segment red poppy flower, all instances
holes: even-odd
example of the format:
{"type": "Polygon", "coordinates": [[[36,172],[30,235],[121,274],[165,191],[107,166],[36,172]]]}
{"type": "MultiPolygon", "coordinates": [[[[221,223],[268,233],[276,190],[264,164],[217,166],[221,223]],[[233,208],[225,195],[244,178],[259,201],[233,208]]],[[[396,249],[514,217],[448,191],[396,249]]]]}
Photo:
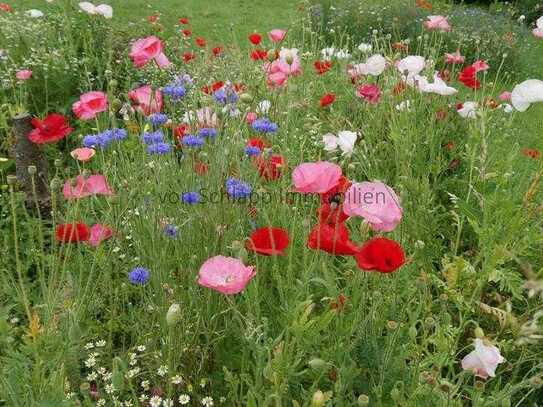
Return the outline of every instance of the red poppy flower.
{"type": "Polygon", "coordinates": [[[249,139],[246,146],[255,147],[259,148],[261,151],[270,146],[269,145],[265,140],[264,140],[260,138],[256,137],[249,139]]]}
{"type": "Polygon", "coordinates": [[[343,209],[343,205],[335,202],[330,203],[324,203],[317,209],[317,213],[319,217],[319,222],[323,224],[328,224],[333,225],[344,222],[350,217],[344,213],[343,209]]]}
{"type": "Polygon", "coordinates": [[[314,67],[317,74],[321,75],[327,72],[331,69],[332,65],[332,61],[322,61],[318,60],[314,62],[314,67]]]}
{"type": "Polygon", "coordinates": [[[250,34],[248,38],[250,42],[255,45],[259,45],[260,44],[262,40],[262,36],[261,35],[257,33],[250,34]]]}
{"type": "Polygon", "coordinates": [[[90,229],[86,224],[80,223],[75,224],[61,224],[57,226],[55,234],[57,241],[64,243],[75,243],[88,240],[90,236],[90,229]]]}
{"type": "Polygon", "coordinates": [[[524,148],[523,150],[522,148],[522,154],[533,159],[537,159],[541,158],[541,153],[539,150],[535,149],[528,148],[524,148]]]}
{"type": "Polygon", "coordinates": [[[219,46],[218,47],[214,47],[212,50],[212,52],[215,57],[219,57],[223,52],[223,48],[219,46]]]}
{"type": "Polygon", "coordinates": [[[393,240],[382,237],[376,237],[366,242],[355,256],[358,266],[364,270],[373,270],[384,273],[389,273],[395,271],[405,264],[406,260],[404,252],[401,246],[393,240]]]}
{"type": "Polygon", "coordinates": [[[202,92],[206,94],[210,94],[215,92],[220,89],[224,86],[224,82],[222,81],[215,81],[211,86],[207,85],[202,87],[202,92]]]}
{"type": "Polygon", "coordinates": [[[201,176],[206,175],[209,170],[209,166],[205,163],[198,161],[194,163],[193,169],[195,173],[201,176]]]}
{"type": "Polygon", "coordinates": [[[189,29],[184,29],[183,28],[182,33],[185,37],[190,37],[192,35],[192,31],[189,29]]]}
{"type": "Polygon", "coordinates": [[[155,23],[159,20],[160,16],[157,14],[149,16],[148,15],[147,20],[151,23],[155,23]]]}
{"type": "Polygon", "coordinates": [[[252,51],[250,55],[251,59],[255,60],[262,60],[266,59],[268,55],[268,51],[260,49],[256,49],[252,51]]]}
{"type": "Polygon", "coordinates": [[[235,83],[233,86],[236,93],[240,93],[246,90],[246,86],[242,83],[235,83]]]}
{"type": "Polygon", "coordinates": [[[179,139],[186,135],[190,130],[190,126],[187,124],[180,124],[174,128],[174,136],[178,139],[179,139]]]}
{"type": "Polygon", "coordinates": [[[179,19],[179,23],[185,25],[189,24],[189,19],[185,17],[179,19]]]}
{"type": "Polygon", "coordinates": [[[196,45],[202,48],[206,46],[207,43],[205,39],[201,37],[197,37],[195,40],[196,45]]]}
{"type": "Polygon", "coordinates": [[[195,54],[191,52],[185,52],[183,55],[183,60],[187,63],[196,58],[196,54],[195,54]]]}
{"type": "Polygon", "coordinates": [[[454,150],[455,146],[455,143],[451,141],[450,141],[445,144],[445,148],[449,151],[450,151],[454,150]]]}
{"type": "Polygon", "coordinates": [[[347,302],[348,298],[344,295],[340,293],[336,299],[331,301],[330,306],[331,309],[334,310],[338,310],[338,311],[342,310],[345,306],[347,302]]]}
{"type": "Polygon", "coordinates": [[[60,114],[54,113],[49,115],[43,120],[36,118],[32,118],[32,124],[34,128],[29,134],[28,137],[32,142],[39,144],[55,143],[64,138],[74,130],[70,127],[67,118],[60,114]]]}
{"type": "Polygon", "coordinates": [[[326,93],[320,100],[320,104],[321,108],[327,107],[328,106],[334,102],[336,98],[336,95],[332,93],[326,93]]]}
{"type": "Polygon", "coordinates": [[[260,176],[269,181],[271,180],[275,180],[281,177],[286,168],[286,161],[283,156],[275,154],[268,158],[264,158],[260,156],[256,158],[255,163],[259,171],[260,176]]]}
{"type": "Polygon", "coordinates": [[[0,10],[6,12],[13,12],[13,11],[12,7],[8,4],[4,3],[0,3],[0,10]]]}
{"type": "Polygon", "coordinates": [[[320,195],[321,203],[329,203],[333,202],[340,203],[343,201],[343,196],[345,192],[349,189],[352,184],[351,181],[344,176],[341,176],[336,186],[335,186],[325,193],[320,195]]]}
{"type": "Polygon", "coordinates": [[[358,247],[349,239],[349,232],[344,223],[338,223],[334,225],[320,223],[313,228],[308,237],[307,245],[310,249],[321,250],[334,255],[355,255],[358,251],[358,247]]]}
{"type": "Polygon", "coordinates": [[[480,87],[480,81],[476,78],[476,74],[477,72],[476,68],[472,66],[468,66],[461,71],[459,75],[458,80],[463,83],[466,87],[473,89],[479,89],[480,87]]]}
{"type": "Polygon", "coordinates": [[[269,256],[276,255],[285,255],[284,250],[289,246],[289,239],[288,232],[282,228],[270,227],[265,227],[255,230],[252,234],[246,244],[247,249],[255,252],[258,254],[269,256]]]}

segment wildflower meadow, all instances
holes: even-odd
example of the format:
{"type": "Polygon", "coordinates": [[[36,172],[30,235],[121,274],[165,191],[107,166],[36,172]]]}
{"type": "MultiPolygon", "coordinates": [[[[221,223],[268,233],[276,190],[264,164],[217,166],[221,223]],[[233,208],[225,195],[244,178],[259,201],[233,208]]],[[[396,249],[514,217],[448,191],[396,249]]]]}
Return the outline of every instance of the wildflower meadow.
{"type": "Polygon", "coordinates": [[[145,1],[9,0],[0,6],[0,406],[205,406],[295,407],[368,406],[542,406],[543,400],[543,1],[469,3],[440,0],[303,0],[145,1]]]}

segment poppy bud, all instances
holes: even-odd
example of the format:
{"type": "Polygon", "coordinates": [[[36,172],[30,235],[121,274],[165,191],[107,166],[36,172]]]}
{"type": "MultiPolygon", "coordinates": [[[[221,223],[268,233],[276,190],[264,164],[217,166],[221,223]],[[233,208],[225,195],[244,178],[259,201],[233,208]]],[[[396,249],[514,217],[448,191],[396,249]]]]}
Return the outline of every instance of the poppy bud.
{"type": "Polygon", "coordinates": [[[364,407],[369,405],[369,398],[367,395],[363,394],[359,396],[357,400],[357,405],[360,407],[364,407]]]}
{"type": "Polygon", "coordinates": [[[449,393],[453,390],[453,385],[449,382],[445,380],[443,380],[440,384],[439,388],[444,392],[449,393]]]}
{"type": "Polygon", "coordinates": [[[313,395],[311,403],[311,407],[323,407],[326,401],[326,398],[324,394],[321,390],[317,390],[313,395]]]}
{"type": "Polygon", "coordinates": [[[62,165],[62,160],[60,159],[55,159],[54,161],[54,165],[56,168],[60,168],[62,165]]]}
{"type": "Polygon", "coordinates": [[[175,303],[174,302],[169,308],[166,315],[166,321],[168,326],[173,326],[177,324],[181,319],[181,309],[179,304],[175,303]]]}
{"type": "Polygon", "coordinates": [[[408,331],[409,336],[412,340],[416,340],[418,333],[417,329],[414,325],[410,327],[408,331]]]}
{"type": "Polygon", "coordinates": [[[118,81],[114,79],[113,79],[109,81],[109,86],[112,88],[116,88],[118,85],[118,81]]]}
{"type": "Polygon", "coordinates": [[[37,171],[37,167],[33,165],[29,165],[31,166],[28,166],[27,170],[29,175],[35,175],[37,171]]]}
{"type": "Polygon", "coordinates": [[[401,400],[401,393],[399,389],[397,388],[393,388],[390,394],[390,395],[393,401],[398,402],[401,400]]]}
{"type": "Polygon", "coordinates": [[[481,339],[485,337],[484,331],[479,327],[477,327],[474,331],[474,336],[477,338],[481,339]]]}
{"type": "Polygon", "coordinates": [[[309,361],[308,364],[312,369],[317,370],[323,369],[327,364],[325,361],[319,358],[314,358],[309,361]]]}
{"type": "Polygon", "coordinates": [[[248,254],[247,250],[243,247],[238,251],[238,256],[237,256],[242,262],[246,263],[248,259],[248,254]]]}
{"type": "Polygon", "coordinates": [[[250,103],[253,99],[253,98],[250,94],[246,93],[242,93],[240,96],[240,101],[243,103],[250,103]]]}
{"type": "Polygon", "coordinates": [[[431,317],[429,317],[425,319],[425,325],[429,328],[433,328],[431,327],[435,326],[435,319],[431,317]]]}
{"type": "Polygon", "coordinates": [[[475,380],[474,387],[475,389],[481,391],[484,389],[485,385],[486,384],[482,381],[478,380],[476,382],[475,380]]]}
{"type": "Polygon", "coordinates": [[[58,177],[54,177],[51,181],[50,186],[52,191],[56,191],[60,188],[61,184],[61,180],[58,177]]]}
{"type": "Polygon", "coordinates": [[[398,327],[398,323],[395,321],[390,320],[390,321],[387,322],[387,327],[392,330],[396,329],[398,327]]]}
{"type": "Polygon", "coordinates": [[[122,107],[122,103],[119,99],[115,98],[117,99],[113,99],[113,102],[112,100],[111,105],[114,111],[117,111],[121,109],[122,107]]]}
{"type": "Polygon", "coordinates": [[[540,377],[536,376],[529,379],[529,382],[532,387],[539,388],[543,383],[543,379],[540,377]]]}
{"type": "Polygon", "coordinates": [[[6,179],[7,179],[7,184],[10,185],[15,185],[17,181],[17,177],[13,175],[8,175],[6,179]]]}

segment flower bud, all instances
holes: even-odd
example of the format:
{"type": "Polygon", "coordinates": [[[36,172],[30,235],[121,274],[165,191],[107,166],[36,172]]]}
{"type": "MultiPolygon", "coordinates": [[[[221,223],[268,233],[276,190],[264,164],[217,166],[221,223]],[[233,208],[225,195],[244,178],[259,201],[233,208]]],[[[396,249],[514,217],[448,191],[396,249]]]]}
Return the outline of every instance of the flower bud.
{"type": "Polygon", "coordinates": [[[37,172],[37,167],[35,165],[32,165],[28,166],[27,170],[29,175],[35,175],[37,172]]]}
{"type": "Polygon", "coordinates": [[[474,331],[474,336],[477,338],[481,339],[485,337],[484,331],[479,327],[477,327],[474,331]]]}
{"type": "Polygon", "coordinates": [[[357,400],[357,405],[360,407],[364,407],[369,405],[369,398],[367,395],[363,394],[359,396],[357,400]]]}
{"type": "Polygon", "coordinates": [[[323,407],[326,401],[326,398],[324,394],[321,390],[317,390],[313,395],[311,403],[311,407],[323,407]]]}
{"type": "Polygon", "coordinates": [[[416,340],[418,333],[417,329],[414,325],[410,327],[408,331],[409,336],[412,340],[416,340]]]}
{"type": "Polygon", "coordinates": [[[116,88],[118,85],[118,81],[114,79],[113,79],[109,81],[109,86],[112,88],[116,88]]]}
{"type": "Polygon", "coordinates": [[[179,304],[175,303],[169,307],[169,308],[166,315],[166,321],[168,326],[173,326],[177,324],[181,319],[181,308],[179,304]]]}
{"type": "Polygon", "coordinates": [[[398,403],[401,399],[401,393],[399,389],[397,388],[393,388],[390,394],[392,400],[398,403]]]}
{"type": "Polygon", "coordinates": [[[15,185],[17,182],[17,177],[14,175],[8,175],[6,179],[8,185],[15,185]]]}
{"type": "Polygon", "coordinates": [[[55,159],[54,162],[54,166],[57,168],[61,168],[62,166],[62,160],[60,159],[55,159]]]}
{"type": "Polygon", "coordinates": [[[50,185],[52,191],[56,191],[60,189],[61,184],[61,180],[57,177],[55,177],[51,180],[50,185]]]}
{"type": "Polygon", "coordinates": [[[325,361],[319,358],[314,358],[309,361],[308,364],[312,369],[317,370],[323,369],[327,364],[325,361]]]}
{"type": "Polygon", "coordinates": [[[243,103],[250,103],[253,99],[252,95],[251,95],[248,93],[242,93],[240,96],[240,101],[243,103]]]}

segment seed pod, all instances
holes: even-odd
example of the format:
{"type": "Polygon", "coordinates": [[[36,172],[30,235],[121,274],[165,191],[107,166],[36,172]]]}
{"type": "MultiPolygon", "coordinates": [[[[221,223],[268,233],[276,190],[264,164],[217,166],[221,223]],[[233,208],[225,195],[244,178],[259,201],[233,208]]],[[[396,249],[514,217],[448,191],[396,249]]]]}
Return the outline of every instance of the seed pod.
{"type": "Polygon", "coordinates": [[[173,326],[177,324],[181,319],[181,308],[179,304],[175,303],[169,307],[169,308],[166,315],[166,321],[168,326],[173,326]]]}

